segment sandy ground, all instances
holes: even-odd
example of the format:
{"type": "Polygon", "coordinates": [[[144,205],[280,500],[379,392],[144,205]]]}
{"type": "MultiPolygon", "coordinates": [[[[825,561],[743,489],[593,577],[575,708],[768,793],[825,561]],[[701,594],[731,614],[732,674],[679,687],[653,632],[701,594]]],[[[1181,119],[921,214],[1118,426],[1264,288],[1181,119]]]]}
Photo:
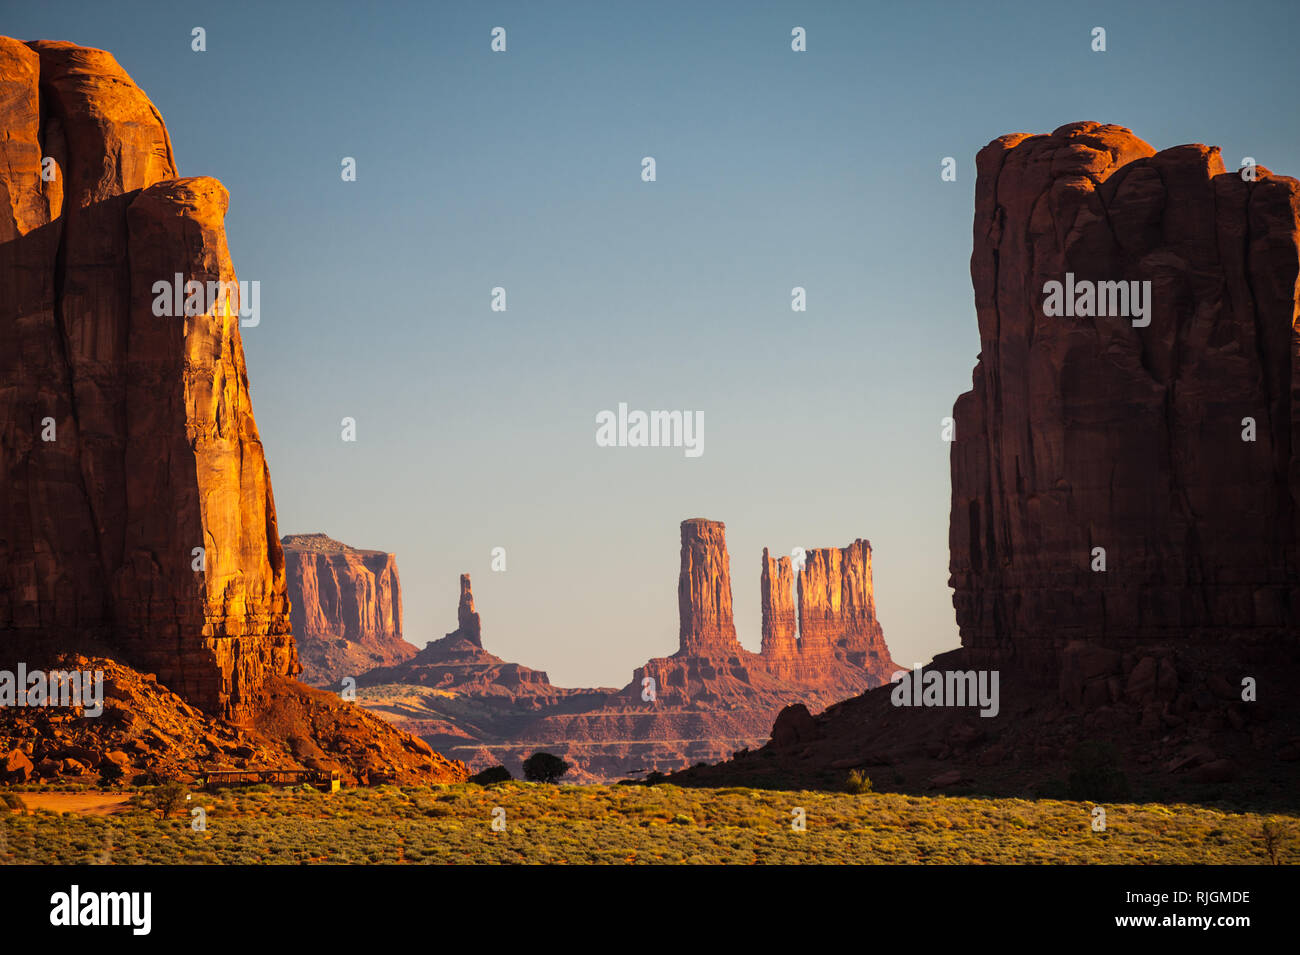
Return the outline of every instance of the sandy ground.
{"type": "Polygon", "coordinates": [[[126,811],[130,797],[128,794],[108,792],[56,793],[35,793],[23,792],[19,794],[29,809],[44,809],[59,812],[72,812],[88,815],[109,815],[126,811]]]}

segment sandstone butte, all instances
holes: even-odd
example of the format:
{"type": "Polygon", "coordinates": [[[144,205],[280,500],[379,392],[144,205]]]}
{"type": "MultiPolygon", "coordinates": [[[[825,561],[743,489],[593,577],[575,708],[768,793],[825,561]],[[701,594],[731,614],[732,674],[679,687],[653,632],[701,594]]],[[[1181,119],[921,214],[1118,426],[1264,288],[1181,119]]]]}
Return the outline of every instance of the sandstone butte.
{"type": "Polygon", "coordinates": [[[290,618],[303,671],[302,679],[311,685],[337,688],[341,678],[355,677],[372,668],[401,662],[416,654],[416,648],[402,638],[401,586],[395,556],[384,551],[356,549],[318,533],[286,536],[280,540],[285,554],[287,592],[291,607],[290,618]]]}
{"type": "Polygon", "coordinates": [[[501,762],[518,775],[520,762],[539,748],[561,755],[574,766],[570,779],[586,781],[616,779],[640,772],[669,770],[702,761],[715,761],[765,740],[774,717],[790,702],[818,707],[886,681],[897,668],[890,658],[875,611],[869,542],[859,539],[847,547],[810,550],[796,577],[789,558],[773,559],[764,551],[760,575],[763,618],[761,653],[748,652],[738,641],[732,614],[732,587],[724,524],[696,518],[682,522],[679,585],[679,650],[670,657],[649,660],[621,690],[554,688],[545,673],[501,660],[483,649],[468,575],[462,576],[458,630],[430,644],[408,662],[374,669],[359,679],[363,703],[438,748],[481,769],[501,762]]]}
{"type": "MultiPolygon", "coordinates": [[[[284,562],[267,464],[252,411],[237,315],[227,306],[189,317],[160,318],[153,315],[154,283],[160,280],[235,281],[224,232],[228,193],[214,178],[179,178],[168,134],[157,109],[108,53],[67,43],[0,38],[0,98],[5,134],[0,141],[0,479],[0,665],[38,664],[74,651],[107,658],[147,674],[201,717],[244,726],[283,760],[317,752],[352,775],[455,779],[465,772],[383,722],[293,681],[300,668],[291,629],[284,562]],[[44,158],[53,159],[53,178],[41,177],[44,158]]],[[[40,721],[29,709],[0,714],[10,740],[34,732],[40,721]]],[[[50,735],[24,739],[27,756],[62,745],[50,735]]]]}
{"type": "Polygon", "coordinates": [[[854,766],[879,766],[877,778],[895,786],[957,785],[1024,793],[1068,772],[1066,760],[1083,740],[1115,744],[1123,768],[1150,795],[1181,798],[1223,785],[1293,801],[1300,768],[1296,638],[1299,632],[1300,358],[1297,281],[1300,270],[1300,183],[1259,166],[1247,174],[1225,170],[1218,147],[1184,145],[1158,151],[1125,128],[1085,121],[1042,135],[1003,135],[978,152],[971,268],[981,348],[971,391],[956,399],[951,457],[950,571],[962,648],[935,658],[934,669],[998,669],[1002,676],[1000,717],[982,719],[969,710],[894,708],[890,688],[867,693],[814,717],[794,710],[783,714],[764,753],[686,776],[710,784],[781,771],[788,782],[830,782],[854,766]],[[1150,281],[1153,307],[1146,327],[1115,317],[1063,318],[1044,314],[1044,286],[1069,274],[1087,281],[1150,281]],[[1255,681],[1255,701],[1241,699],[1247,679],[1255,681]]]}

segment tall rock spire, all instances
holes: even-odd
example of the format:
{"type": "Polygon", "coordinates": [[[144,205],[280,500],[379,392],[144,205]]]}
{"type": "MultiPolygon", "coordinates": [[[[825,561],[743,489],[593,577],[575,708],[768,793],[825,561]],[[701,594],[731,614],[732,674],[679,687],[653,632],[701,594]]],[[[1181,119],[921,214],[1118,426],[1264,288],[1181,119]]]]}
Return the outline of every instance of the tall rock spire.
{"type": "Polygon", "coordinates": [[[458,608],[458,629],[455,634],[479,647],[482,647],[480,615],[476,611],[471,586],[471,579],[469,574],[461,574],[460,579],[460,596],[458,608]]]}
{"type": "Polygon", "coordinates": [[[709,650],[735,653],[740,649],[734,625],[729,559],[725,541],[725,525],[721,522],[699,519],[689,519],[681,522],[681,565],[678,588],[680,624],[679,645],[682,652],[705,653],[709,650]]]}
{"type": "Polygon", "coordinates": [[[762,560],[761,587],[761,651],[764,657],[771,659],[792,658],[798,653],[796,631],[797,625],[793,593],[793,581],[791,561],[788,556],[770,558],[768,549],[764,548],[762,560]]]}

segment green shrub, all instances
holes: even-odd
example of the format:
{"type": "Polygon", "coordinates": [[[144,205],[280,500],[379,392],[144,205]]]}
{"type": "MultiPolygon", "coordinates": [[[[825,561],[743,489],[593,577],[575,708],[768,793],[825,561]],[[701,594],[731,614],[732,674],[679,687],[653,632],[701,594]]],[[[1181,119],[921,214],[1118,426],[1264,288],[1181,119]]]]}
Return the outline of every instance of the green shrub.
{"type": "Polygon", "coordinates": [[[1272,819],[1263,821],[1261,828],[1261,833],[1266,853],[1272,865],[1280,865],[1280,853],[1285,844],[1290,841],[1291,833],[1289,828],[1283,823],[1272,819]]]}
{"type": "Polygon", "coordinates": [[[498,765],[484,770],[471,777],[469,781],[482,786],[486,786],[511,781],[513,777],[509,770],[503,765],[498,765]]]}
{"type": "Polygon", "coordinates": [[[154,811],[158,811],[163,819],[182,808],[189,795],[187,789],[182,783],[175,781],[167,781],[144,794],[143,802],[154,811]]]}
{"type": "Polygon", "coordinates": [[[854,769],[849,772],[846,782],[846,791],[853,794],[867,794],[873,792],[873,782],[863,771],[854,769]]]}
{"type": "Polygon", "coordinates": [[[7,792],[0,795],[0,799],[8,810],[18,810],[25,814],[28,811],[26,805],[22,798],[17,793],[7,792]]]}

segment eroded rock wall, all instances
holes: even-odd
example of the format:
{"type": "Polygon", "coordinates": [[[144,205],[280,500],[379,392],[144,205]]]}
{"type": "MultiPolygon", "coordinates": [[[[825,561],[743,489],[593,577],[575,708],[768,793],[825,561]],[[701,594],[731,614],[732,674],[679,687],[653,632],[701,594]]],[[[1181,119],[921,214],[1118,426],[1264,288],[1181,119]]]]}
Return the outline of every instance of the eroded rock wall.
{"type": "Polygon", "coordinates": [[[120,649],[128,660],[210,713],[246,720],[266,678],[299,669],[288,620],[284,571],[268,470],[252,412],[240,338],[237,298],[185,318],[154,315],[156,281],[236,281],[222,228],[228,193],[212,178],[178,179],[167,132],[155,107],[108,53],[61,42],[0,40],[0,81],[6,135],[0,142],[0,363],[0,471],[5,489],[0,508],[0,647],[7,656],[95,642],[120,649]]]}
{"type": "Polygon", "coordinates": [[[1257,167],[1253,178],[1225,170],[1218,148],[1186,144],[1158,152],[1123,127],[1076,122],[1047,135],[1002,136],[979,152],[971,271],[982,347],[971,390],[957,399],[952,450],[951,581],[963,645],[992,659],[1050,660],[1068,640],[1155,642],[1294,631],[1300,615],[1297,569],[1296,447],[1298,182],[1257,167]],[[1077,282],[1150,282],[1150,310],[1145,319],[1045,315],[1045,284],[1068,276],[1077,282]]]}

